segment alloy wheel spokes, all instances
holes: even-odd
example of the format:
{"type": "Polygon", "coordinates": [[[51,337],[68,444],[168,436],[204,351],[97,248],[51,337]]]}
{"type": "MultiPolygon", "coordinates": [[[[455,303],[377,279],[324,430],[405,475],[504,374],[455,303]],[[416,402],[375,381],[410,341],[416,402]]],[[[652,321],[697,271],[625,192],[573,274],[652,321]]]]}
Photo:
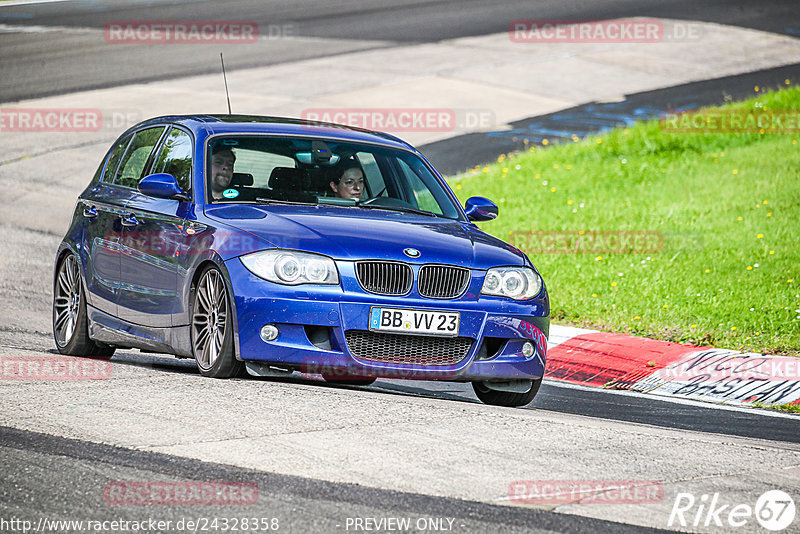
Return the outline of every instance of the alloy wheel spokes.
{"type": "Polygon", "coordinates": [[[66,257],[62,263],[56,278],[57,282],[54,289],[54,298],[53,323],[55,334],[60,345],[66,345],[73,338],[81,303],[80,274],[78,264],[74,256],[70,255],[66,257]]]}
{"type": "Polygon", "coordinates": [[[221,352],[225,336],[225,331],[227,312],[227,302],[224,281],[219,273],[212,270],[205,274],[198,285],[193,318],[194,349],[199,364],[203,369],[207,369],[214,365],[221,352]]]}

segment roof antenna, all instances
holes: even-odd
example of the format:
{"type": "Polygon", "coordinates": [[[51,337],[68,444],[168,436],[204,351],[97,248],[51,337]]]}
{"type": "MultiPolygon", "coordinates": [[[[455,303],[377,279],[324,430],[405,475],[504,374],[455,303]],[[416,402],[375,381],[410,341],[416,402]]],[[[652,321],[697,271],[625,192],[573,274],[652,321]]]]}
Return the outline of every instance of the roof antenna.
{"type": "Polygon", "coordinates": [[[222,66],[222,70],[225,86],[227,103],[228,107],[228,114],[231,115],[231,108],[229,95],[228,90],[227,80],[225,72],[224,61],[222,52],[220,52],[220,58],[222,66]]]}

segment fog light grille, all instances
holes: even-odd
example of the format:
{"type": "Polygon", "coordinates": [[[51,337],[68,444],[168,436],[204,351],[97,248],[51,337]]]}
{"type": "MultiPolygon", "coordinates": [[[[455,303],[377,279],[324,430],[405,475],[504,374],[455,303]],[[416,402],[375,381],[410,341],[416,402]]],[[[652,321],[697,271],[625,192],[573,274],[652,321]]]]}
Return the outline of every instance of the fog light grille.
{"type": "Polygon", "coordinates": [[[467,355],[474,341],[472,338],[456,337],[421,336],[398,334],[386,334],[367,331],[351,330],[345,332],[346,342],[351,353],[357,358],[369,361],[413,365],[436,366],[447,366],[454,365],[462,361],[467,355]]]}

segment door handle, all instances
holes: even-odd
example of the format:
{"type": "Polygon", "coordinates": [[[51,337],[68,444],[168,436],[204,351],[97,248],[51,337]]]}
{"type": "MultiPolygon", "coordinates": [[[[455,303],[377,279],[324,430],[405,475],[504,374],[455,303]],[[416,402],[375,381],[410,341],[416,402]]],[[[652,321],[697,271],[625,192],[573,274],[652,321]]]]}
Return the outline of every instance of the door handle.
{"type": "Polygon", "coordinates": [[[83,214],[85,218],[92,220],[94,219],[99,215],[95,206],[89,206],[85,208],[84,209],[83,214]]]}
{"type": "Polygon", "coordinates": [[[139,223],[134,214],[129,214],[121,218],[121,223],[123,227],[129,228],[136,227],[139,223]]]}

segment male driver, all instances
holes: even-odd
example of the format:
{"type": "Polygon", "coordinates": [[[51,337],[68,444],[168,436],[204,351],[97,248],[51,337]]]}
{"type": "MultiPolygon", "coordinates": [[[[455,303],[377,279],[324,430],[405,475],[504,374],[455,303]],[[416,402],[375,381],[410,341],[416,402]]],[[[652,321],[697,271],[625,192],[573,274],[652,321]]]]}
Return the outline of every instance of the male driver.
{"type": "Polygon", "coordinates": [[[216,200],[224,198],[223,193],[230,185],[233,175],[233,170],[236,157],[231,148],[225,145],[218,144],[212,149],[211,166],[211,180],[212,198],[216,200]]]}
{"type": "Polygon", "coordinates": [[[359,166],[355,163],[351,163],[344,169],[339,178],[330,182],[330,186],[337,197],[357,200],[360,198],[364,188],[364,175],[359,166]]]}

